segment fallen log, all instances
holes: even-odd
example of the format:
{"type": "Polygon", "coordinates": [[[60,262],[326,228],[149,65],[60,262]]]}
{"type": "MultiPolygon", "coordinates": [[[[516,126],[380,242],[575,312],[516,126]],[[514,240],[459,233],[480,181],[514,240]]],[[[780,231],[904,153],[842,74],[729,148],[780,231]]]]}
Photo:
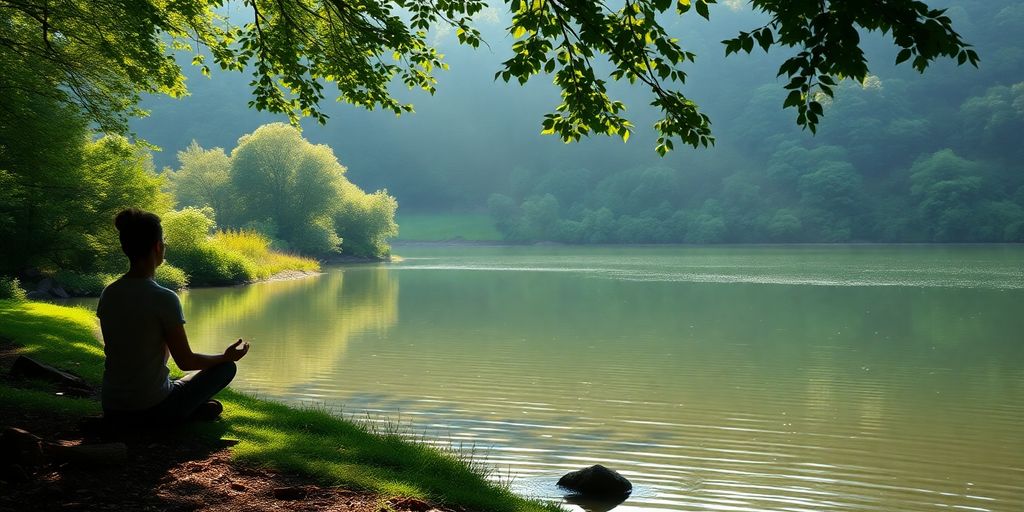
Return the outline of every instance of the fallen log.
{"type": "Polygon", "coordinates": [[[20,355],[15,360],[10,370],[10,374],[14,377],[18,378],[43,380],[55,383],[67,388],[81,391],[87,390],[92,393],[92,387],[88,385],[84,379],[69,372],[57,369],[34,360],[24,355],[20,355]]]}

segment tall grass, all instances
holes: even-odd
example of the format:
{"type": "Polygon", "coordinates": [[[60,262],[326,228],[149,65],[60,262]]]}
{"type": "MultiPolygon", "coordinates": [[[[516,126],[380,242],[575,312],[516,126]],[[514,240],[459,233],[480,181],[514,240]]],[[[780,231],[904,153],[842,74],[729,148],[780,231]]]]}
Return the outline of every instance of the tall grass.
{"type": "Polygon", "coordinates": [[[246,230],[221,230],[206,239],[190,244],[170,245],[166,257],[178,265],[187,273],[192,286],[237,284],[267,279],[286,271],[313,272],[320,270],[319,261],[278,251],[272,248],[270,239],[256,231],[246,230]]]}
{"type": "Polygon", "coordinates": [[[319,263],[315,260],[278,251],[272,249],[270,239],[261,233],[250,230],[222,230],[216,232],[210,239],[211,245],[221,250],[239,255],[246,259],[251,266],[250,271],[253,279],[266,279],[285,271],[293,271],[314,272],[320,269],[319,263]]]}

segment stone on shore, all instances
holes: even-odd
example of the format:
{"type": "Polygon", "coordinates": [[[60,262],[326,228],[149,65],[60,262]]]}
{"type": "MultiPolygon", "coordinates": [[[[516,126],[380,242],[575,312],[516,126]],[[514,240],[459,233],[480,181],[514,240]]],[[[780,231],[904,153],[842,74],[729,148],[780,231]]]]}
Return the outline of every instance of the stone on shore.
{"type": "Polygon", "coordinates": [[[568,489],[581,496],[605,499],[622,499],[632,491],[632,484],[624,477],[617,472],[598,464],[591,467],[568,473],[561,477],[557,483],[558,486],[568,489]]]}
{"type": "Polygon", "coordinates": [[[43,293],[49,293],[52,289],[54,287],[54,283],[53,279],[47,277],[39,281],[37,285],[36,291],[43,293]]]}

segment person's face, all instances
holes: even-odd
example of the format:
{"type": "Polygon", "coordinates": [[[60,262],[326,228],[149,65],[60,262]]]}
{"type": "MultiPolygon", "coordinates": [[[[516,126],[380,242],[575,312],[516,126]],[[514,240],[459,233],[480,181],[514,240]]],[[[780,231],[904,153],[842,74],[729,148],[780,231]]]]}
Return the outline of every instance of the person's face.
{"type": "Polygon", "coordinates": [[[160,266],[164,260],[166,245],[163,237],[162,236],[155,246],[154,261],[154,267],[160,266]]]}

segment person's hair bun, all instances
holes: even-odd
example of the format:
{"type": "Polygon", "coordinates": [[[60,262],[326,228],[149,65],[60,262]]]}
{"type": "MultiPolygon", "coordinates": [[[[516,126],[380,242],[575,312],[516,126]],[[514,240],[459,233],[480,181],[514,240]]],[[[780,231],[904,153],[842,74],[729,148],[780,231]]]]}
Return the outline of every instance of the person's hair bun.
{"type": "Polygon", "coordinates": [[[115,215],[114,224],[118,231],[122,249],[128,258],[133,261],[147,255],[154,245],[162,239],[162,228],[160,224],[160,218],[155,214],[134,208],[128,208],[115,215]]]}
{"type": "Polygon", "coordinates": [[[120,232],[125,231],[131,223],[133,218],[137,217],[138,210],[132,208],[123,210],[116,215],[114,222],[116,229],[120,232]]]}

